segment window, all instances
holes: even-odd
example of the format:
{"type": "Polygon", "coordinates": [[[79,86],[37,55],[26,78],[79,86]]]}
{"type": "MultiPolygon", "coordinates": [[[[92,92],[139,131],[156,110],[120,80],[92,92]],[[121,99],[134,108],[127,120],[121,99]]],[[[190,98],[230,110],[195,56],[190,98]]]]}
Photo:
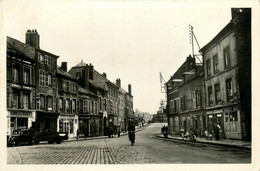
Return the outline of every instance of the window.
{"type": "Polygon", "coordinates": [[[79,101],[79,112],[83,112],[83,100],[81,98],[79,101]]]}
{"type": "Polygon", "coordinates": [[[220,101],[221,103],[220,90],[220,84],[218,83],[219,84],[215,84],[215,99],[217,105],[220,101]]]}
{"type": "Polygon", "coordinates": [[[40,62],[44,62],[44,55],[39,53],[38,56],[38,61],[40,62]]]}
{"type": "Polygon", "coordinates": [[[99,109],[102,110],[102,99],[103,98],[99,97],[99,109]]]}
{"type": "Polygon", "coordinates": [[[208,103],[209,105],[213,104],[213,97],[212,86],[211,86],[209,87],[208,88],[208,103]]]}
{"type": "Polygon", "coordinates": [[[44,86],[45,84],[45,72],[43,70],[39,70],[39,82],[40,86],[44,86]]]}
{"type": "Polygon", "coordinates": [[[232,86],[232,82],[231,78],[230,78],[226,80],[226,91],[227,101],[229,101],[233,100],[233,95],[232,86]]]}
{"type": "Polygon", "coordinates": [[[13,92],[13,95],[12,106],[16,108],[20,108],[19,107],[20,96],[18,92],[13,92]]]}
{"type": "Polygon", "coordinates": [[[25,92],[23,98],[23,108],[25,109],[29,109],[29,105],[30,93],[29,92],[25,92]]]}
{"type": "Polygon", "coordinates": [[[75,93],[76,91],[75,87],[75,83],[72,83],[72,93],[75,93]]]}
{"type": "Polygon", "coordinates": [[[53,109],[53,97],[51,96],[47,96],[47,109],[48,111],[52,111],[53,109]]]}
{"type": "Polygon", "coordinates": [[[88,100],[84,99],[83,107],[83,111],[85,114],[86,110],[86,101],[88,100]]]}
{"type": "Polygon", "coordinates": [[[23,81],[25,85],[29,85],[30,83],[30,70],[26,69],[25,71],[24,69],[23,81]]]}
{"type": "Polygon", "coordinates": [[[193,108],[194,108],[198,107],[196,105],[197,102],[196,101],[196,91],[193,91],[192,95],[193,101],[193,108]]]}
{"type": "Polygon", "coordinates": [[[224,61],[225,69],[229,68],[231,66],[230,61],[230,50],[229,46],[225,48],[223,53],[224,57],[224,61]]]}
{"type": "Polygon", "coordinates": [[[62,111],[63,107],[63,99],[61,98],[59,98],[59,111],[62,111]]]}
{"type": "Polygon", "coordinates": [[[67,81],[66,84],[66,91],[69,92],[69,83],[71,82],[67,81]]]}
{"type": "Polygon", "coordinates": [[[14,69],[13,67],[13,83],[17,83],[15,84],[19,83],[19,68],[15,67],[14,69]]]}
{"type": "Polygon", "coordinates": [[[76,113],[76,100],[72,100],[72,113],[76,113]]]}
{"type": "Polygon", "coordinates": [[[40,95],[40,110],[45,110],[45,96],[44,95],[40,95]]]}
{"type": "Polygon", "coordinates": [[[213,56],[213,66],[214,74],[218,73],[219,72],[218,65],[218,55],[217,54],[213,56]]]}
{"type": "Polygon", "coordinates": [[[86,99],[86,109],[88,114],[90,111],[90,109],[89,104],[90,104],[88,99],[87,101],[86,99]]]}
{"type": "Polygon", "coordinates": [[[52,87],[52,75],[50,74],[48,74],[47,79],[47,85],[51,87],[52,87]]]}
{"type": "Polygon", "coordinates": [[[81,76],[81,72],[76,72],[76,78],[80,78],[81,76]]]}
{"type": "Polygon", "coordinates": [[[59,89],[62,90],[63,90],[63,80],[61,79],[59,79],[59,89]]]}
{"type": "Polygon", "coordinates": [[[67,113],[70,113],[70,100],[68,99],[66,99],[65,109],[67,113]]]}
{"type": "Polygon", "coordinates": [[[207,77],[210,77],[211,75],[211,65],[210,60],[209,58],[206,62],[206,67],[207,77]]]}
{"type": "Polygon", "coordinates": [[[49,62],[49,58],[46,54],[45,56],[45,64],[48,64],[49,62]]]}

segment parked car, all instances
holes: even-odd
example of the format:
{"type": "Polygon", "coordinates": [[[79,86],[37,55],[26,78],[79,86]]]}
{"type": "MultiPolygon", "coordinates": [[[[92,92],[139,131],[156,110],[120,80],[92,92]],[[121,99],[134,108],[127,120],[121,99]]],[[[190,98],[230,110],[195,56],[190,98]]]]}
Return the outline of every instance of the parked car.
{"type": "Polygon", "coordinates": [[[6,145],[11,146],[9,145],[13,146],[17,146],[23,144],[28,144],[33,145],[38,141],[36,136],[34,134],[30,129],[22,129],[20,130],[15,130],[13,131],[11,136],[8,139],[7,143],[9,143],[6,145]]]}
{"type": "Polygon", "coordinates": [[[59,144],[64,140],[68,140],[68,133],[64,132],[54,132],[43,130],[41,130],[37,133],[38,141],[48,141],[49,144],[53,144],[55,141],[58,145],[59,144]]]}

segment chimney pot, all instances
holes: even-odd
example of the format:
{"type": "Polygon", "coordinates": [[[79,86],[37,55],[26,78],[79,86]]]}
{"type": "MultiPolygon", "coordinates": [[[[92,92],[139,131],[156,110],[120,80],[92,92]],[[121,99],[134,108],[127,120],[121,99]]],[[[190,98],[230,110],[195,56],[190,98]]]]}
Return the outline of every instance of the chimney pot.
{"type": "Polygon", "coordinates": [[[67,72],[67,62],[62,62],[61,65],[61,69],[66,72],[67,72]]]}

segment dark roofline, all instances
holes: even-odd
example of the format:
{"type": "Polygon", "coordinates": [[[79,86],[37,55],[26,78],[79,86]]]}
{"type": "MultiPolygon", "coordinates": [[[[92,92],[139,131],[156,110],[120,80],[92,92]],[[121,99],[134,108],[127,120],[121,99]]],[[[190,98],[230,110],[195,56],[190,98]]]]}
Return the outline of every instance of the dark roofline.
{"type": "Polygon", "coordinates": [[[203,53],[204,52],[209,48],[216,42],[224,36],[230,31],[234,28],[233,27],[234,24],[232,20],[216,35],[216,36],[208,43],[199,50],[199,51],[203,53]]]}
{"type": "Polygon", "coordinates": [[[67,72],[63,71],[57,64],[57,75],[60,75],[64,77],[74,81],[77,82],[77,79],[73,77],[67,72]]]}
{"type": "Polygon", "coordinates": [[[58,58],[60,57],[56,55],[44,50],[37,48],[35,48],[36,50],[47,54],[57,58],[58,58]]]}

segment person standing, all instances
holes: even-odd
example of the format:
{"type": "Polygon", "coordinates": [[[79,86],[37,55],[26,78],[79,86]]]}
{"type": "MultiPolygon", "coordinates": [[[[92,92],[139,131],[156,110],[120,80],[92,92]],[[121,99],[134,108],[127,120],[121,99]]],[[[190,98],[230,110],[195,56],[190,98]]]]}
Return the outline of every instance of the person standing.
{"type": "Polygon", "coordinates": [[[79,140],[79,129],[77,129],[77,140],[79,140]]]}
{"type": "Polygon", "coordinates": [[[215,124],[214,129],[215,137],[218,142],[219,139],[219,134],[220,126],[219,125],[215,123],[214,126],[215,124]]]}

